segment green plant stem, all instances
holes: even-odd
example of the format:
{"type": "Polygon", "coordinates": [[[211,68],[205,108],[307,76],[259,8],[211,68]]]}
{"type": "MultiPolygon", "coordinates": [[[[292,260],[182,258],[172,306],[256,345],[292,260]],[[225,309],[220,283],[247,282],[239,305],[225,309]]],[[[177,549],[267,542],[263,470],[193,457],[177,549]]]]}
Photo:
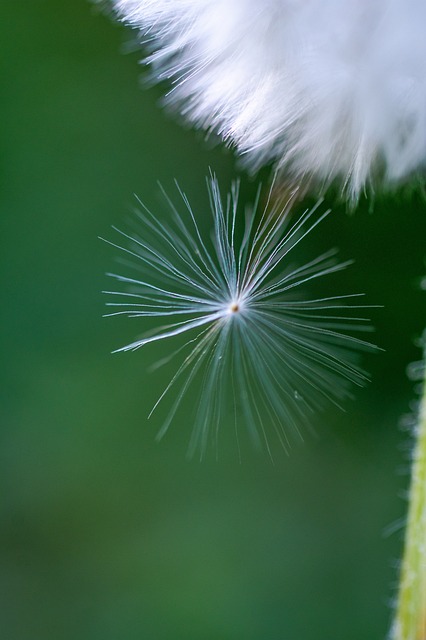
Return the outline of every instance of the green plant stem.
{"type": "Polygon", "coordinates": [[[415,444],[413,454],[411,484],[409,494],[409,504],[404,553],[401,567],[399,591],[395,618],[390,640],[426,640],[426,378],[425,378],[415,438],[415,444]]]}

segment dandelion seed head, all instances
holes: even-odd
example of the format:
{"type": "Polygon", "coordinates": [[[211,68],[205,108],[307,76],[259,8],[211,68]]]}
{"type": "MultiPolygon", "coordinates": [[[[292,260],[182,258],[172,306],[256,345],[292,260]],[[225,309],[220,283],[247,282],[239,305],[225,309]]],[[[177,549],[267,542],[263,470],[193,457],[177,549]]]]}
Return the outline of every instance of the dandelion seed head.
{"type": "Polygon", "coordinates": [[[414,171],[424,169],[426,158],[426,40],[424,36],[426,5],[422,0],[320,0],[172,0],[113,0],[117,15],[140,33],[152,78],[158,81],[168,80],[170,88],[164,101],[197,127],[214,133],[236,148],[247,167],[254,171],[272,161],[287,180],[320,188],[335,180],[350,198],[355,199],[368,184],[392,185],[406,178],[414,171]]]}
{"type": "Polygon", "coordinates": [[[127,274],[110,274],[120,287],[108,293],[109,316],[124,315],[141,320],[141,329],[149,318],[159,324],[118,351],[134,351],[162,341],[171,345],[167,360],[174,364],[174,373],[152,409],[156,412],[169,403],[159,437],[165,434],[187,397],[191,397],[193,430],[188,451],[204,455],[210,442],[216,446],[224,425],[231,424],[238,444],[243,427],[256,447],[265,447],[271,455],[273,439],[288,450],[296,440],[304,439],[302,433],[317,412],[330,402],[340,407],[351,397],[351,385],[364,385],[369,376],[358,366],[356,354],[360,349],[374,349],[373,345],[355,334],[371,328],[363,315],[364,306],[359,294],[329,296],[306,294],[304,289],[345,269],[351,261],[337,262],[335,249],[296,265],[293,260],[306,238],[330,213],[321,209],[321,202],[294,218],[290,207],[298,194],[296,190],[287,203],[272,202],[272,189],[264,207],[253,206],[240,213],[238,184],[234,184],[229,195],[223,201],[216,178],[211,177],[208,182],[213,229],[212,235],[202,232],[186,195],[179,189],[181,204],[177,206],[163,190],[169,209],[169,217],[163,220],[140,201],[132,233],[115,230],[120,234],[120,242],[108,241],[120,251],[127,274]]]}

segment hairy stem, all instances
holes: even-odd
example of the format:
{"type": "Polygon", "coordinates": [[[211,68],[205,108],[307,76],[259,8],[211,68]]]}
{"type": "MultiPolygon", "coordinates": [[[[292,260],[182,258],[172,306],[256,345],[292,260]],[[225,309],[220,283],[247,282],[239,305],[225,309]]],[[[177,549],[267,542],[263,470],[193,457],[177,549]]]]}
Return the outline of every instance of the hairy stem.
{"type": "Polygon", "coordinates": [[[409,503],[408,518],[403,559],[401,569],[399,591],[395,618],[390,640],[426,640],[426,377],[425,377],[416,431],[412,463],[412,474],[409,495],[409,503]]]}

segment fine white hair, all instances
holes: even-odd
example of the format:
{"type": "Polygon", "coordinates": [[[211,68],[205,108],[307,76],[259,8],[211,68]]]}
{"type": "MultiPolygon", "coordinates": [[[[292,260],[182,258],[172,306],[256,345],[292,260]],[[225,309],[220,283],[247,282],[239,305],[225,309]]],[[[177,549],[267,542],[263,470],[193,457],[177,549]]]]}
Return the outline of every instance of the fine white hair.
{"type": "Polygon", "coordinates": [[[171,80],[172,88],[165,99],[196,126],[218,134],[241,154],[252,171],[271,161],[290,181],[312,183],[319,187],[337,180],[350,198],[356,198],[366,185],[379,181],[388,185],[400,181],[424,165],[426,157],[426,3],[422,0],[229,0],[113,0],[114,7],[122,20],[138,29],[148,49],[147,61],[156,80],[171,80]]]}
{"type": "Polygon", "coordinates": [[[180,191],[183,207],[178,208],[164,192],[170,211],[165,219],[155,214],[140,201],[133,228],[129,233],[119,230],[119,243],[108,241],[123,254],[126,273],[109,274],[117,282],[117,290],[108,291],[110,315],[131,317],[150,330],[118,351],[135,351],[153,343],[167,341],[171,347],[169,359],[179,362],[173,376],[153,408],[158,406],[173,388],[177,395],[158,435],[165,434],[184,398],[191,396],[191,406],[185,420],[195,421],[188,453],[199,451],[202,458],[210,441],[217,444],[222,422],[233,423],[237,440],[242,421],[256,446],[265,446],[272,456],[271,443],[277,440],[286,450],[302,436],[300,429],[309,425],[313,414],[329,402],[341,407],[351,394],[350,385],[363,385],[368,378],[356,362],[356,352],[361,349],[374,350],[374,346],[356,335],[372,329],[363,314],[366,308],[359,293],[328,296],[303,294],[305,287],[312,287],[348,267],[351,261],[337,262],[334,249],[296,265],[293,261],[305,239],[330,214],[329,210],[321,212],[321,201],[295,218],[290,207],[297,194],[293,193],[288,203],[271,202],[271,191],[264,209],[257,211],[260,192],[254,206],[241,211],[238,202],[238,185],[234,184],[230,194],[223,201],[216,178],[208,179],[213,235],[203,233],[186,195],[180,191]],[[162,323],[153,328],[149,321],[162,323]]]}

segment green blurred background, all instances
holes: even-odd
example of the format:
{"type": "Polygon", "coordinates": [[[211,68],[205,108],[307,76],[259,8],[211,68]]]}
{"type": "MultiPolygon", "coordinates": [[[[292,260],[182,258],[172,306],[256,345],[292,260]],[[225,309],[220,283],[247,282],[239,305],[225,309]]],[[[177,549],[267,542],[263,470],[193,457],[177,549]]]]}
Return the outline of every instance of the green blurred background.
{"type": "Polygon", "coordinates": [[[231,153],[182,127],[159,108],[160,88],[142,90],[133,35],[85,1],[26,0],[2,3],[0,30],[2,93],[0,105],[1,304],[0,469],[1,480],[1,637],[10,640],[131,640],[135,639],[290,640],[374,640],[386,637],[402,542],[402,529],[386,536],[387,528],[404,516],[410,436],[398,427],[416,394],[405,372],[407,364],[421,356],[413,341],[421,334],[426,314],[425,296],[418,288],[425,266],[426,203],[420,195],[377,198],[372,213],[364,202],[352,216],[330,198],[335,213],[306,249],[340,246],[342,258],[354,257],[357,265],[342,275],[333,292],[366,291],[370,302],[386,305],[374,313],[377,341],[386,352],[364,358],[373,380],[342,413],[332,410],[318,417],[313,426],[317,434],[287,457],[277,451],[275,464],[246,446],[241,464],[233,447],[224,447],[217,462],[212,451],[204,463],[184,459],[191,425],[181,417],[161,444],[154,443],[158,424],[147,421],[147,413],[171,375],[171,366],[150,375],[149,368],[159,356],[156,349],[112,356],[109,352],[133,339],[140,329],[131,320],[102,319],[105,301],[100,291],[110,285],[103,274],[112,268],[114,252],[96,236],[111,236],[110,224],[121,225],[132,205],[134,192],[153,207],[159,202],[158,179],[172,192],[174,177],[184,187],[199,217],[208,225],[204,176],[213,167],[225,189],[235,175],[243,175],[243,197],[251,198],[257,184],[243,174],[231,153]]]}

